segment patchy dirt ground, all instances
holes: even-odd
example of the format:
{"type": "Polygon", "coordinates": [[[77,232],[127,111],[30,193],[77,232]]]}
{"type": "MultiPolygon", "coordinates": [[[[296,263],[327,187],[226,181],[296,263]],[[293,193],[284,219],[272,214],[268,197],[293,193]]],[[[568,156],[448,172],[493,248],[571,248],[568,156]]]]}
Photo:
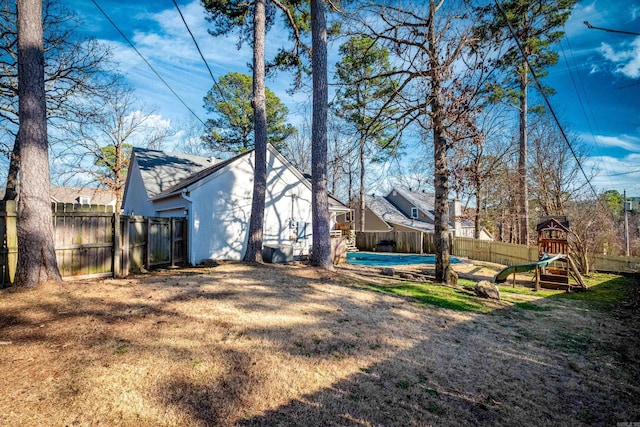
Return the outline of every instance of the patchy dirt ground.
{"type": "MultiPolygon", "coordinates": [[[[625,421],[640,421],[639,316],[637,308],[595,306],[575,299],[518,295],[524,304],[492,303],[489,315],[447,310],[368,290],[356,285],[385,279],[360,276],[350,268],[328,273],[301,266],[250,266],[229,262],[215,267],[158,273],[121,280],[100,280],[49,284],[32,291],[0,290],[0,425],[116,425],[133,426],[276,425],[333,426],[518,425],[610,425],[625,421]]],[[[470,272],[463,273],[492,275],[492,270],[470,272]]]]}

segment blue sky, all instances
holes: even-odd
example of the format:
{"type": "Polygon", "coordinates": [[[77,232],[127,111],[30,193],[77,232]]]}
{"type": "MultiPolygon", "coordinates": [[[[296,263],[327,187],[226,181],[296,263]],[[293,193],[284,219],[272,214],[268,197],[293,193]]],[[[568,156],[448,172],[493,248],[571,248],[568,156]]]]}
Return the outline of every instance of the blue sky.
{"type": "MultiPolygon", "coordinates": [[[[606,32],[587,28],[583,21],[589,21],[592,26],[640,32],[640,3],[628,0],[616,2],[598,0],[579,2],[565,27],[566,35],[558,49],[561,61],[549,73],[544,82],[558,91],[551,102],[566,130],[584,143],[588,155],[584,168],[599,171],[593,183],[597,190],[616,189],[640,197],[640,37],[606,32]]],[[[203,121],[207,119],[202,101],[213,82],[171,0],[142,0],[126,2],[119,0],[98,0],[99,4],[163,77],[203,121]]],[[[72,0],[66,4],[84,19],[86,33],[110,45],[122,71],[144,105],[155,108],[159,120],[169,120],[175,124],[192,120],[191,115],[157,78],[104,17],[90,0],[72,0]]],[[[200,1],[177,1],[216,78],[232,71],[248,72],[247,64],[252,59],[249,46],[237,51],[237,37],[215,38],[206,33],[208,27],[200,1]]],[[[308,90],[292,96],[287,93],[292,76],[280,74],[266,83],[289,107],[293,124],[301,122],[309,96],[308,90]]],[[[267,58],[288,38],[286,33],[275,30],[267,35],[267,58]]],[[[331,67],[338,59],[334,48],[328,60],[331,67]]]]}

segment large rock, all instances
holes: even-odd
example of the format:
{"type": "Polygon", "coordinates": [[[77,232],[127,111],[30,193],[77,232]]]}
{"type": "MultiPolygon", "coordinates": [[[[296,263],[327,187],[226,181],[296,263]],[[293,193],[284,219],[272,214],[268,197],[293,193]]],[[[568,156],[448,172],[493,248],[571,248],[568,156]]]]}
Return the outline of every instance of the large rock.
{"type": "Polygon", "coordinates": [[[391,277],[395,276],[395,271],[393,268],[389,267],[385,267],[381,269],[381,274],[387,276],[391,276],[391,277]]]}
{"type": "Polygon", "coordinates": [[[477,296],[489,299],[500,300],[500,292],[498,287],[494,284],[488,281],[485,280],[478,282],[474,289],[477,296]]]}

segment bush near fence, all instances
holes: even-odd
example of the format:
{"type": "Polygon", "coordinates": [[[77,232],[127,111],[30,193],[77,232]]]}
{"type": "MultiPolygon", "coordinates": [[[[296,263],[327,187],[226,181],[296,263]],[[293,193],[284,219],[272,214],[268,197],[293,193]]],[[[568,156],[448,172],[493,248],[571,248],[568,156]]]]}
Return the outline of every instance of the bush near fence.
{"type": "MultiPolygon", "coordinates": [[[[450,240],[451,255],[459,257],[465,257],[473,260],[489,262],[505,265],[523,264],[538,261],[538,247],[460,237],[455,237],[450,240]]],[[[392,240],[396,242],[397,252],[406,253],[435,253],[434,235],[430,233],[418,232],[356,232],[356,245],[359,250],[366,251],[373,251],[379,241],[392,240]]],[[[593,271],[619,273],[640,273],[640,258],[604,255],[595,255],[593,263],[593,271]]]]}
{"type": "MultiPolygon", "coordinates": [[[[130,273],[158,266],[179,264],[188,262],[186,222],[185,218],[162,218],[131,216],[122,216],[113,212],[112,206],[94,205],[54,204],[52,206],[52,217],[54,232],[54,245],[59,269],[63,278],[76,278],[125,276],[130,273]]],[[[3,237],[3,244],[0,252],[1,284],[5,285],[13,283],[17,260],[16,205],[14,201],[0,202],[0,231],[3,237]]]]}

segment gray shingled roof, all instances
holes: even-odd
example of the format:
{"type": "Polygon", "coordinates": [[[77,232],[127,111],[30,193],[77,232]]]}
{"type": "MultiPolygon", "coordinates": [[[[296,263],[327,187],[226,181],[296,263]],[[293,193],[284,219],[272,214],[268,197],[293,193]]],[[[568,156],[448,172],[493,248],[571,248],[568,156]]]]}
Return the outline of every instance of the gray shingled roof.
{"type": "Polygon", "coordinates": [[[152,198],[158,199],[177,192],[202,179],[210,175],[250,153],[250,151],[237,156],[220,162],[196,172],[182,180],[173,186],[158,194],[152,198]]]}
{"type": "Polygon", "coordinates": [[[369,195],[365,195],[365,203],[368,208],[380,218],[384,221],[390,224],[395,224],[413,228],[428,232],[434,232],[434,225],[426,222],[418,221],[408,218],[384,197],[369,195]]]}
{"type": "Polygon", "coordinates": [[[175,153],[171,153],[155,150],[134,147],[133,151],[137,161],[148,196],[151,198],[169,189],[195,173],[207,168],[219,162],[219,160],[197,156],[175,153]]]}
{"type": "MultiPolygon", "coordinates": [[[[171,186],[163,185],[163,190],[158,192],[153,195],[149,194],[151,199],[159,199],[172,194],[176,193],[185,188],[216,172],[221,169],[230,164],[253,152],[252,150],[224,161],[218,160],[218,162],[213,164],[209,163],[206,167],[196,170],[191,174],[173,183],[171,186]]],[[[299,171],[284,158],[274,147],[269,144],[267,148],[274,155],[279,156],[284,163],[291,168],[292,172],[298,175],[301,180],[311,189],[311,183],[307,175],[303,174],[299,171]]],[[[330,207],[337,210],[346,211],[350,209],[329,193],[328,203],[330,207]]],[[[171,165],[167,164],[162,166],[168,170],[171,165]]],[[[198,159],[203,159],[196,156],[184,156],[198,159]]],[[[172,153],[164,153],[170,156],[175,155],[172,153]]],[[[146,150],[150,152],[155,150],[146,150]]]]}
{"type": "Polygon", "coordinates": [[[107,189],[87,187],[50,187],[50,196],[52,200],[58,203],[65,203],[78,204],[80,200],[80,197],[90,197],[90,204],[105,205],[115,202],[116,197],[115,193],[107,189]]]}
{"type": "Polygon", "coordinates": [[[434,223],[434,212],[435,194],[431,193],[415,191],[411,191],[400,188],[393,188],[393,191],[397,192],[414,206],[427,215],[429,222],[434,223]]]}

